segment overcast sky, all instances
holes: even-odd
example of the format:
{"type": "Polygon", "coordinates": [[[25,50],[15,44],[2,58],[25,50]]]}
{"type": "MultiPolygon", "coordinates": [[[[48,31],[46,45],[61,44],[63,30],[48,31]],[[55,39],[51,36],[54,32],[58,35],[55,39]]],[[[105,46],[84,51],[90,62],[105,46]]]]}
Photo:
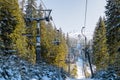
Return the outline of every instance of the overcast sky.
{"type": "MultiPolygon", "coordinates": [[[[44,3],[48,9],[52,9],[52,14],[51,14],[53,18],[57,28],[60,28],[61,27],[64,33],[76,32],[80,33],[81,29],[84,25],[84,21],[85,9],[85,1],[87,0],[43,0],[44,3]]],[[[106,3],[106,0],[88,0],[88,5],[87,16],[87,20],[86,24],[85,33],[88,38],[92,38],[92,37],[94,30],[95,27],[98,20],[100,16],[104,16],[105,7],[106,3]]],[[[39,1],[41,0],[37,0],[39,1]]]]}

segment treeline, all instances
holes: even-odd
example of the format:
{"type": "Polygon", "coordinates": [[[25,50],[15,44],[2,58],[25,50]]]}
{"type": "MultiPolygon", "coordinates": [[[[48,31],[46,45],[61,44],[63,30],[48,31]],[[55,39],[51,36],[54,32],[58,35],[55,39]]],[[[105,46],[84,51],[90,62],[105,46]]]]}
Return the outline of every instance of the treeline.
{"type": "Polygon", "coordinates": [[[120,0],[107,0],[107,5],[105,6],[106,10],[105,13],[106,14],[105,18],[100,17],[95,29],[93,39],[93,63],[96,65],[97,69],[97,70],[108,69],[106,68],[110,67],[114,70],[120,75],[120,57],[119,59],[120,55],[120,0]]]}
{"type": "MultiPolygon", "coordinates": [[[[35,63],[36,61],[36,43],[37,29],[36,31],[37,22],[35,21],[28,21],[24,18],[31,17],[29,18],[38,17],[43,17],[44,15],[44,13],[40,11],[40,10],[44,8],[42,7],[41,3],[38,8],[36,5],[37,5],[36,0],[27,0],[26,4],[25,1],[26,0],[22,0],[21,5],[21,9],[18,3],[18,0],[0,0],[0,33],[1,31],[0,38],[0,47],[1,51],[5,51],[14,50],[16,55],[20,56],[22,58],[27,60],[32,63],[35,63]],[[39,10],[38,12],[35,8],[39,9],[39,10]],[[27,7],[24,7],[25,6],[27,7]]],[[[61,29],[57,29],[54,25],[53,27],[51,20],[50,22],[44,20],[40,21],[40,31],[41,49],[41,59],[51,64],[61,67],[65,69],[67,66],[65,62],[66,56],[68,52],[65,35],[62,31],[61,29]],[[55,41],[59,41],[61,43],[56,44],[55,45],[55,41]]]]}

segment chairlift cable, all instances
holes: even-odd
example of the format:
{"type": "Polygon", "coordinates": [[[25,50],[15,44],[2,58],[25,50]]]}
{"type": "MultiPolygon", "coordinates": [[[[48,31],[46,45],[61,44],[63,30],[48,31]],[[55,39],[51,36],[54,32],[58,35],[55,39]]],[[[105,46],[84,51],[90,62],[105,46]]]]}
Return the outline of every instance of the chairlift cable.
{"type": "MultiPolygon", "coordinates": [[[[84,27],[85,30],[86,25],[87,13],[88,0],[86,0],[85,5],[85,11],[84,20],[84,24],[81,31],[81,33],[84,27]]],[[[82,33],[82,34],[86,39],[86,36],[82,33]]]]}
{"type": "Polygon", "coordinates": [[[56,25],[53,19],[52,21],[53,25],[56,29],[56,25]]]}
{"type": "MultiPolygon", "coordinates": [[[[46,10],[47,8],[42,0],[40,0],[42,4],[45,8],[46,10]]],[[[52,22],[54,27],[56,27],[55,21],[54,21],[52,17],[52,22]]]]}
{"type": "MultiPolygon", "coordinates": [[[[52,20],[51,20],[53,24],[54,28],[56,28],[56,25],[51,15],[52,20]]],[[[42,5],[43,5],[46,10],[47,8],[42,0],[40,0],[42,5]]]]}
{"type": "Polygon", "coordinates": [[[87,9],[88,1],[86,0],[85,9],[85,13],[84,22],[84,26],[82,27],[86,27],[86,23],[87,15],[87,9]]]}

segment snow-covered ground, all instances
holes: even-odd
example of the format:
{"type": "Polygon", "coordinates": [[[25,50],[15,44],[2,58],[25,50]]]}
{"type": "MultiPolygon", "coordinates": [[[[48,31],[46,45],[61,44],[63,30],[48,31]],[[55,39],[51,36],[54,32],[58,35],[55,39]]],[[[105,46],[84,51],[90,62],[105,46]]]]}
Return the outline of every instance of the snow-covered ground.
{"type": "Polygon", "coordinates": [[[77,79],[85,79],[84,71],[83,66],[83,61],[80,57],[78,60],[78,62],[76,62],[77,68],[77,79]]]}
{"type": "Polygon", "coordinates": [[[33,65],[29,63],[26,61],[22,60],[18,57],[16,55],[6,56],[1,56],[0,54],[0,80],[116,80],[120,80],[120,77],[119,77],[115,74],[113,70],[110,69],[110,70],[105,71],[105,70],[97,72],[94,76],[95,79],[85,79],[83,68],[83,61],[80,57],[77,63],[76,61],[76,63],[78,72],[77,71],[78,75],[77,79],[75,79],[67,77],[65,71],[64,73],[63,71],[59,77],[59,69],[54,66],[46,64],[47,63],[41,62],[43,63],[33,65]],[[60,79],[58,78],[60,77],[60,79]],[[66,77],[68,78],[65,78],[66,77]]]}
{"type": "MultiPolygon", "coordinates": [[[[84,71],[83,66],[84,68],[83,64],[84,64],[82,59],[80,57],[76,63],[77,67],[77,75],[76,79],[70,78],[69,77],[65,80],[95,80],[93,79],[89,79],[91,78],[87,79],[85,78],[84,71]]],[[[90,73],[90,69],[88,67],[87,69],[88,73],[90,73]]]]}
{"type": "MultiPolygon", "coordinates": [[[[0,80],[59,80],[59,73],[58,74],[59,69],[57,67],[50,65],[49,65],[44,62],[37,64],[33,65],[29,63],[28,62],[21,59],[15,55],[5,56],[1,56],[0,54],[0,80]]],[[[66,75],[64,71],[61,72],[63,72],[60,76],[61,79],[60,80],[65,80],[65,77],[66,75]]]]}
{"type": "MultiPolygon", "coordinates": [[[[51,65],[46,64],[45,62],[38,64],[33,65],[29,63],[26,61],[22,60],[18,57],[15,55],[5,56],[1,56],[0,54],[0,80],[59,80],[59,78],[60,76],[60,80],[78,80],[78,79],[80,80],[86,80],[84,75],[83,66],[83,61],[80,57],[78,60],[78,62],[76,62],[77,68],[77,72],[78,70],[77,75],[78,73],[77,79],[76,79],[68,78],[65,79],[64,77],[66,77],[66,75],[67,74],[63,73],[59,76],[59,73],[58,70],[59,72],[58,68],[55,67],[51,65]]],[[[86,79],[89,80],[91,79],[86,79]]]]}

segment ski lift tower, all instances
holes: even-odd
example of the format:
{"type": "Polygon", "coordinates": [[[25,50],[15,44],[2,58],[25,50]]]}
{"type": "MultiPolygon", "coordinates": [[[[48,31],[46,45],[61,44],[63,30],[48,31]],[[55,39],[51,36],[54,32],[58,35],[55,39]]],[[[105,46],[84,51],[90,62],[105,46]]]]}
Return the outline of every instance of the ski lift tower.
{"type": "MultiPolygon", "coordinates": [[[[26,22],[32,22],[32,21],[36,21],[37,22],[36,31],[37,32],[37,35],[36,35],[36,63],[39,63],[40,59],[41,59],[41,36],[40,36],[40,21],[42,21],[42,20],[46,20],[48,23],[51,19],[50,15],[52,10],[51,9],[40,9],[40,10],[38,10],[36,9],[37,12],[42,12],[43,13],[43,16],[42,17],[33,17],[33,16],[29,16],[29,14],[31,15],[32,12],[32,10],[29,10],[28,14],[27,14],[28,16],[26,16],[26,18],[25,18],[26,22]]],[[[29,34],[26,34],[26,36],[30,36],[29,34]]],[[[32,36],[32,35],[31,36],[32,36]]]]}

